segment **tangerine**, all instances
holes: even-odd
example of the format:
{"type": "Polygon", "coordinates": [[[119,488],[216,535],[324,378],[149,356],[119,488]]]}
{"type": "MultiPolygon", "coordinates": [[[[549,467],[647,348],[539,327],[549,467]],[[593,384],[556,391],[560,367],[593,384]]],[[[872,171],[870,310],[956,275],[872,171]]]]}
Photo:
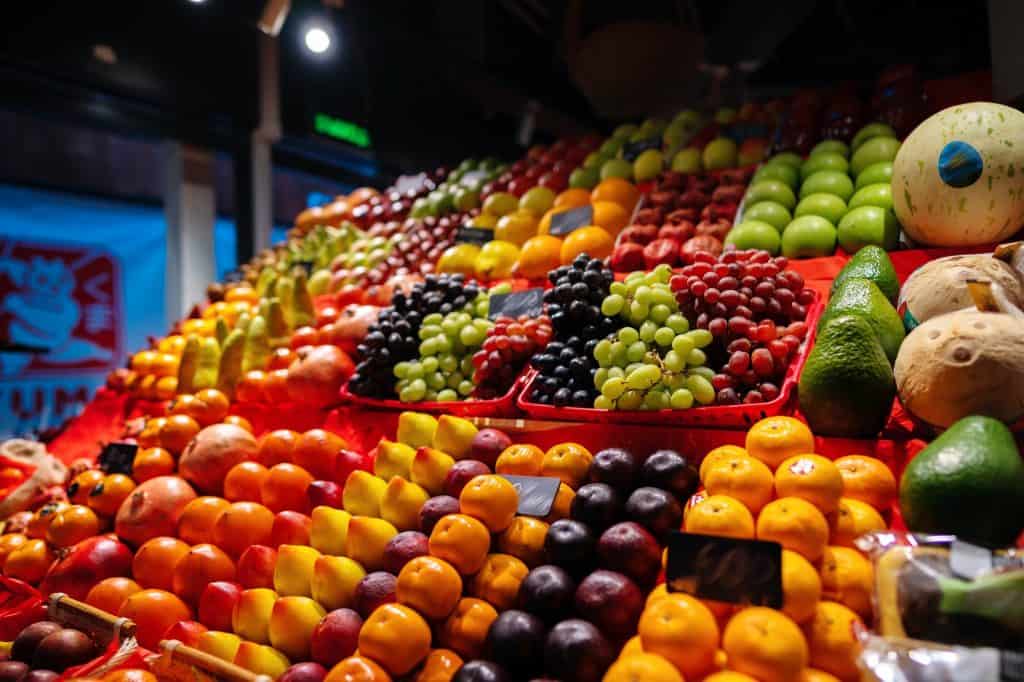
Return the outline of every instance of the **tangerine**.
{"type": "Polygon", "coordinates": [[[177,334],[172,334],[160,340],[157,346],[157,350],[162,353],[170,353],[179,356],[182,354],[186,345],[186,340],[184,336],[177,334]]]}
{"type": "Polygon", "coordinates": [[[490,603],[501,612],[513,607],[517,598],[520,585],[530,570],[522,561],[512,555],[495,553],[488,555],[483,566],[472,580],[471,594],[490,603]]]}
{"type": "Polygon", "coordinates": [[[173,591],[187,603],[195,605],[208,583],[219,581],[234,581],[236,574],[235,564],[225,552],[216,546],[204,543],[193,546],[174,566],[172,581],[173,591]]]}
{"type": "Polygon", "coordinates": [[[872,593],[874,585],[874,576],[872,563],[854,548],[830,546],[825,548],[822,560],[821,571],[822,595],[828,600],[837,602],[849,608],[863,618],[870,618],[872,614],[872,593]]]}
{"type": "Polygon", "coordinates": [[[548,514],[543,520],[549,524],[561,519],[570,518],[572,503],[575,497],[575,491],[563,482],[560,482],[555,499],[548,514]]]}
{"type": "Polygon", "coordinates": [[[156,399],[162,401],[168,401],[173,399],[177,391],[177,376],[165,376],[160,378],[155,382],[154,390],[156,399]]]}
{"type": "Polygon", "coordinates": [[[155,589],[168,590],[172,589],[172,571],[177,563],[189,550],[189,545],[177,538],[161,536],[149,540],[142,544],[134,555],[132,563],[132,575],[134,579],[141,587],[155,589]]]}
{"type": "Polygon", "coordinates": [[[810,561],[815,562],[821,557],[828,540],[828,526],[824,516],[815,506],[803,499],[794,497],[786,497],[775,500],[764,507],[757,520],[756,534],[758,539],[779,542],[784,548],[798,552],[810,561]]]}
{"type": "Polygon", "coordinates": [[[146,350],[135,353],[132,357],[131,362],[131,369],[136,372],[142,375],[150,374],[157,357],[158,353],[152,350],[146,350]]]}
{"type": "Polygon", "coordinates": [[[702,682],[758,682],[758,680],[743,673],[729,670],[722,670],[706,677],[702,682]]]}
{"type": "Polygon", "coordinates": [[[749,429],[746,436],[745,448],[750,456],[760,460],[774,471],[787,458],[801,454],[814,452],[814,437],[807,425],[793,417],[783,416],[775,416],[760,420],[749,429]]]}
{"type": "Polygon", "coordinates": [[[416,677],[414,682],[450,682],[463,664],[462,658],[454,651],[447,649],[433,649],[426,658],[420,671],[416,677]]]}
{"type": "Polygon", "coordinates": [[[1,567],[11,551],[27,542],[29,538],[25,535],[21,533],[6,533],[0,537],[0,565],[1,567]]]}
{"type": "Polygon", "coordinates": [[[722,638],[722,647],[725,652],[730,669],[750,675],[763,682],[790,682],[797,679],[809,660],[808,643],[799,627],[781,612],[765,607],[749,607],[735,614],[726,626],[722,638]]]}
{"type": "Polygon", "coordinates": [[[178,414],[167,417],[164,425],[159,430],[159,445],[174,454],[179,455],[193,438],[199,433],[200,425],[195,419],[187,415],[178,414]]]}
{"type": "Polygon", "coordinates": [[[856,613],[841,604],[830,601],[820,601],[817,606],[813,619],[806,625],[807,639],[810,651],[810,665],[833,675],[846,682],[852,682],[860,679],[856,661],[861,649],[855,632],[865,626],[856,613]]]}
{"type": "Polygon", "coordinates": [[[642,642],[639,635],[635,635],[625,642],[621,650],[619,656],[620,658],[632,655],[643,653],[642,642]]]}
{"type": "Polygon", "coordinates": [[[781,566],[782,573],[783,605],[782,611],[796,623],[801,624],[813,617],[816,604],[820,600],[822,592],[822,581],[817,571],[801,554],[783,548],[781,566]]]}
{"type": "Polygon", "coordinates": [[[28,523],[25,533],[29,538],[34,538],[41,539],[45,538],[49,526],[56,517],[57,513],[67,508],[69,505],[64,502],[52,502],[44,505],[34,513],[31,519],[28,523]]]}
{"type": "Polygon", "coordinates": [[[499,455],[495,464],[495,472],[500,474],[534,476],[540,475],[545,453],[537,445],[527,444],[514,444],[504,449],[499,455]]]}
{"type": "Polygon", "coordinates": [[[481,475],[473,478],[464,486],[459,498],[460,512],[482,521],[492,533],[499,533],[509,527],[516,515],[519,500],[515,487],[504,477],[497,475],[481,475]]]}
{"type": "Polygon", "coordinates": [[[731,444],[727,444],[715,448],[708,452],[700,462],[699,471],[699,479],[703,482],[705,478],[707,469],[714,463],[724,458],[735,457],[749,457],[749,455],[743,447],[731,444]]]}
{"type": "Polygon", "coordinates": [[[225,301],[230,303],[239,301],[243,301],[253,305],[259,304],[259,296],[255,289],[246,284],[241,284],[230,288],[225,293],[225,301]]]}
{"type": "Polygon", "coordinates": [[[167,417],[158,417],[147,420],[145,426],[136,439],[139,447],[146,448],[160,446],[160,431],[167,422],[167,417]]]}
{"type": "Polygon", "coordinates": [[[487,634],[491,625],[498,617],[497,611],[486,601],[477,598],[463,597],[459,602],[438,633],[439,644],[454,651],[465,659],[479,658],[482,653],[487,634]]]}
{"type": "Polygon", "coordinates": [[[265,385],[267,380],[266,372],[262,370],[251,370],[244,373],[235,389],[235,400],[241,403],[264,402],[266,401],[265,385]]]}
{"type": "Polygon", "coordinates": [[[864,534],[876,531],[884,531],[887,527],[883,518],[873,506],[860,500],[844,497],[839,499],[839,506],[837,514],[831,518],[830,543],[838,546],[855,547],[855,539],[864,534]]]}
{"type": "Polygon", "coordinates": [[[740,501],[755,515],[773,498],[773,483],[771,470],[760,461],[748,456],[717,457],[716,461],[705,467],[703,480],[707,493],[711,495],[727,495],[740,501]]]}
{"type": "Polygon", "coordinates": [[[249,432],[250,434],[254,433],[253,426],[249,420],[239,415],[228,415],[223,419],[223,423],[238,426],[249,432]]]}
{"type": "Polygon", "coordinates": [[[114,670],[107,673],[100,678],[101,682],[157,682],[158,678],[152,673],[146,670],[129,668],[114,670]]]}
{"type": "Polygon", "coordinates": [[[123,502],[132,492],[136,486],[135,482],[128,476],[121,474],[109,474],[101,482],[93,488],[88,497],[88,506],[96,513],[106,517],[111,517],[115,515],[123,502]]]}
{"type": "Polygon", "coordinates": [[[681,593],[671,593],[644,609],[638,624],[638,632],[644,652],[661,655],[675,666],[684,677],[698,679],[713,670],[719,635],[718,626],[711,611],[696,598],[681,593]]]}
{"type": "Polygon", "coordinates": [[[570,188],[563,191],[556,196],[551,209],[566,208],[574,208],[586,205],[592,202],[591,193],[582,188],[570,188]]]}
{"type": "Polygon", "coordinates": [[[510,214],[503,216],[498,220],[494,229],[493,239],[512,243],[520,247],[537,234],[538,228],[538,218],[528,211],[516,211],[510,214]]]}
{"type": "Polygon", "coordinates": [[[202,408],[199,404],[199,400],[195,395],[189,394],[181,394],[176,396],[168,407],[167,415],[183,415],[195,418],[202,408]]]}
{"type": "Polygon", "coordinates": [[[632,209],[626,209],[617,203],[608,201],[597,201],[592,204],[593,208],[593,215],[592,224],[601,228],[610,235],[612,239],[629,223],[629,219],[632,209]]]}
{"type": "Polygon", "coordinates": [[[291,463],[293,459],[293,453],[301,435],[296,432],[285,429],[270,431],[262,436],[259,441],[256,460],[265,466],[270,467],[282,463],[291,463]]]}
{"type": "Polygon", "coordinates": [[[835,459],[835,465],[839,470],[843,483],[843,496],[864,502],[881,511],[888,511],[897,497],[897,483],[891,470],[879,459],[863,455],[849,455],[835,459]]]}
{"type": "Polygon", "coordinates": [[[342,660],[332,668],[324,679],[324,682],[392,682],[391,676],[373,660],[362,656],[351,656],[342,660]]]}
{"type": "Polygon", "coordinates": [[[608,669],[602,682],[683,682],[683,678],[673,664],[663,657],[656,654],[642,652],[622,656],[608,669]]]}
{"type": "Polygon", "coordinates": [[[546,234],[531,237],[522,245],[519,256],[513,270],[514,276],[530,279],[541,279],[546,278],[548,272],[557,268],[560,264],[561,239],[546,234]]]}
{"type": "Polygon", "coordinates": [[[544,563],[545,555],[544,544],[549,524],[539,519],[527,516],[516,516],[508,527],[501,535],[498,540],[498,547],[500,551],[518,557],[528,566],[532,568],[544,563]]]}
{"type": "Polygon", "coordinates": [[[429,538],[430,554],[448,561],[463,575],[476,574],[482,567],[486,559],[490,543],[490,533],[484,524],[472,517],[464,514],[449,514],[438,520],[429,538]]]}
{"type": "Polygon", "coordinates": [[[143,589],[136,581],[126,577],[112,577],[100,581],[90,589],[85,598],[85,603],[110,613],[117,614],[127,598],[133,594],[143,589]]]}
{"type": "Polygon", "coordinates": [[[29,583],[36,583],[42,579],[56,558],[43,539],[34,538],[29,540],[11,550],[4,561],[3,572],[5,576],[22,580],[29,583]]]}
{"type": "Polygon", "coordinates": [[[431,642],[431,631],[429,625],[416,611],[399,604],[390,603],[380,606],[371,613],[360,629],[358,639],[358,652],[376,661],[392,675],[405,675],[418,665],[429,654],[431,642]]]}
{"type": "Polygon", "coordinates": [[[447,618],[458,602],[462,594],[463,582],[461,576],[448,562],[433,556],[419,556],[408,562],[401,570],[398,576],[396,586],[396,598],[399,603],[412,607],[425,616],[434,620],[447,618]]]}
{"type": "Polygon", "coordinates": [[[191,501],[184,507],[178,520],[178,536],[187,543],[192,545],[212,542],[214,538],[214,527],[218,518],[230,505],[228,501],[222,498],[213,496],[202,496],[191,501]]]}
{"type": "Polygon", "coordinates": [[[839,469],[830,459],[815,454],[803,454],[788,458],[781,463],[775,474],[775,489],[778,497],[797,497],[809,501],[825,514],[830,514],[838,509],[839,500],[843,493],[843,481],[839,469]]]}
{"type": "Polygon", "coordinates": [[[180,621],[192,620],[192,611],[180,598],[170,592],[159,589],[145,589],[128,596],[117,615],[134,621],[136,625],[136,638],[143,647],[156,650],[163,635],[169,627],[180,621]]]}
{"type": "Polygon", "coordinates": [[[136,483],[142,483],[155,477],[173,474],[175,470],[176,464],[174,457],[164,448],[156,447],[152,448],[140,449],[133,460],[132,471],[132,476],[136,483]]]}
{"type": "Polygon", "coordinates": [[[824,671],[812,668],[805,668],[803,671],[799,682],[840,682],[839,678],[831,674],[824,671]]]}
{"type": "MultiPolygon", "coordinates": [[[[298,357],[295,351],[290,348],[282,347],[274,350],[271,356],[268,366],[270,370],[287,369],[298,357]]],[[[318,345],[316,344],[305,344],[299,342],[307,339],[297,339],[296,336],[300,330],[296,330],[296,334],[293,334],[292,342],[297,344],[296,348],[305,345],[318,345]]],[[[307,327],[303,329],[311,329],[307,327]]]]}
{"type": "Polygon", "coordinates": [[[233,557],[237,557],[251,545],[267,545],[270,541],[274,519],[274,513],[264,505],[253,502],[234,502],[220,514],[214,526],[214,543],[233,557]]]}
{"type": "Polygon", "coordinates": [[[606,231],[600,227],[594,226],[588,226],[575,230],[564,238],[560,252],[561,265],[568,265],[579,255],[585,253],[592,258],[603,259],[610,256],[614,243],[612,236],[606,231]]]}
{"type": "Polygon", "coordinates": [[[264,384],[264,391],[265,401],[272,403],[286,403],[291,401],[287,387],[287,383],[288,369],[279,369],[268,372],[264,384]]]}
{"type": "Polygon", "coordinates": [[[89,496],[95,486],[102,482],[105,477],[105,473],[97,469],[89,469],[78,474],[68,486],[67,493],[71,503],[87,505],[89,496]]]}
{"type": "Polygon", "coordinates": [[[261,487],[268,474],[269,470],[260,463],[252,461],[243,461],[233,466],[228,472],[224,481],[224,497],[231,501],[253,501],[257,502],[261,500],[261,487]]]}
{"type": "Polygon", "coordinates": [[[293,450],[291,462],[309,472],[315,479],[326,480],[332,480],[335,474],[338,452],[349,447],[348,442],[336,434],[322,429],[314,429],[301,434],[293,450]]]}
{"type": "Polygon", "coordinates": [[[271,467],[261,485],[261,499],[264,505],[274,512],[289,510],[309,513],[309,503],[307,493],[308,486],[315,479],[305,469],[294,464],[282,463],[271,467]]]}
{"type": "Polygon", "coordinates": [[[565,484],[574,490],[586,481],[593,458],[592,453],[579,443],[566,442],[552,446],[544,455],[541,467],[541,475],[558,478],[565,484]]]}
{"type": "Polygon", "coordinates": [[[170,353],[157,353],[151,366],[151,374],[159,378],[168,378],[177,377],[179,360],[178,356],[170,353]]]}
{"type": "Polygon", "coordinates": [[[619,205],[627,212],[632,212],[641,194],[634,184],[622,178],[610,177],[599,182],[590,193],[590,202],[613,202],[619,205]]]}
{"type": "Polygon", "coordinates": [[[685,532],[749,539],[754,537],[755,530],[754,519],[747,507],[734,498],[723,495],[706,496],[687,511],[684,521],[685,532]]]}
{"type": "Polygon", "coordinates": [[[192,415],[199,424],[203,427],[221,422],[227,416],[230,402],[227,396],[219,390],[212,388],[206,388],[194,394],[198,402],[197,406],[198,412],[192,415]]]}
{"type": "Polygon", "coordinates": [[[47,529],[47,541],[59,548],[66,548],[90,537],[94,536],[99,532],[100,522],[93,510],[83,505],[72,505],[59,512],[47,529]]]}

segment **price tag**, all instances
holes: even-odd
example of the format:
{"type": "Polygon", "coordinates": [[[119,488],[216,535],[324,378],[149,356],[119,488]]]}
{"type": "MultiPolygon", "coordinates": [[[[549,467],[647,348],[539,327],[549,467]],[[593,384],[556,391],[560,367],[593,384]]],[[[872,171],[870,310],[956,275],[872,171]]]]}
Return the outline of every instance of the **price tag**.
{"type": "Polygon", "coordinates": [[[546,517],[550,512],[560,485],[560,479],[552,477],[543,477],[512,475],[501,475],[514,486],[518,495],[518,514],[537,517],[546,517]]]}
{"type": "Polygon", "coordinates": [[[992,552],[985,548],[957,539],[952,542],[949,561],[950,568],[954,575],[966,580],[972,580],[993,571],[993,559],[992,552]]]}
{"type": "Polygon", "coordinates": [[[525,315],[532,318],[539,317],[543,311],[543,298],[544,292],[542,288],[532,288],[526,290],[504,294],[492,294],[489,300],[489,319],[493,320],[500,316],[515,318],[525,315]]]}
{"type": "Polygon", "coordinates": [[[134,459],[138,450],[138,444],[119,442],[107,443],[97,460],[101,469],[108,474],[118,473],[128,475],[132,474],[134,459]]]}
{"type": "Polygon", "coordinates": [[[764,606],[778,609],[783,606],[781,562],[781,544],[774,542],[731,538],[678,532],[673,532],[669,539],[666,581],[670,592],[685,592],[697,597],[733,603],[764,606]]]}
{"type": "Polygon", "coordinates": [[[661,136],[630,142],[626,142],[622,148],[622,158],[631,162],[636,160],[639,155],[645,151],[651,149],[660,149],[662,143],[661,136]]]}
{"type": "Polygon", "coordinates": [[[427,186],[429,178],[425,173],[421,173],[414,175],[402,175],[397,178],[394,186],[396,191],[405,194],[411,190],[416,194],[420,194],[427,186]]]}
{"type": "Polygon", "coordinates": [[[556,236],[563,236],[568,234],[581,227],[593,224],[593,207],[588,204],[552,215],[549,228],[549,234],[556,236]]]}
{"type": "Polygon", "coordinates": [[[469,243],[483,245],[494,239],[494,233],[492,229],[463,226],[456,230],[454,241],[457,243],[469,243]]]}

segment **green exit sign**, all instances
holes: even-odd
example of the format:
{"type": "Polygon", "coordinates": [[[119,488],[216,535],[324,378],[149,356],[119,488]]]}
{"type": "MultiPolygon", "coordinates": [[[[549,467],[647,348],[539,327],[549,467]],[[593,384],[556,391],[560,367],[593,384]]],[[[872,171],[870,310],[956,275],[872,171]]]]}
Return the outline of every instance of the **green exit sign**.
{"type": "Polygon", "coordinates": [[[327,115],[318,113],[314,119],[314,126],[315,132],[329,137],[343,141],[361,148],[369,148],[371,143],[368,130],[354,123],[327,115]]]}

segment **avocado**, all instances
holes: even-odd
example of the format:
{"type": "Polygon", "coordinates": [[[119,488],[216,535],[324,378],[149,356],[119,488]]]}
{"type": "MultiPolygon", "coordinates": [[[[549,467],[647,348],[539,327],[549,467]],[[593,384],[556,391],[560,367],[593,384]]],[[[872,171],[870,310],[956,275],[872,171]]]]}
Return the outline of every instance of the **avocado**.
{"type": "Polygon", "coordinates": [[[899,315],[876,285],[869,280],[861,278],[852,278],[845,281],[832,295],[818,323],[819,332],[828,321],[840,315],[853,314],[861,316],[873,329],[888,359],[890,365],[895,361],[901,344],[905,336],[905,330],[899,315]]]}
{"type": "Polygon", "coordinates": [[[860,315],[844,314],[833,318],[821,328],[814,346],[802,370],[798,386],[800,408],[813,432],[819,435],[851,437],[876,435],[884,426],[891,411],[896,389],[891,367],[872,327],[860,315]]]}
{"type": "Polygon", "coordinates": [[[1004,423],[991,417],[972,415],[958,420],[914,457],[907,466],[901,480],[899,498],[903,518],[910,531],[928,533],[952,533],[964,540],[988,547],[1011,547],[1024,526],[1024,464],[1011,432],[1004,423]]]}
{"type": "Polygon", "coordinates": [[[846,280],[853,278],[861,278],[870,280],[875,283],[889,301],[895,305],[900,289],[899,281],[892,263],[885,249],[875,245],[868,245],[863,247],[855,253],[835,278],[831,290],[833,294],[846,280]]]}

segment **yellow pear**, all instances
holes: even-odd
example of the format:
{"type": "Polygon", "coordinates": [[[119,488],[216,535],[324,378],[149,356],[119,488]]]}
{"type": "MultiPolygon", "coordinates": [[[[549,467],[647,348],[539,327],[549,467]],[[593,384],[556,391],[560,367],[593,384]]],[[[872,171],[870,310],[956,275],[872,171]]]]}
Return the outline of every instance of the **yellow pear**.
{"type": "Polygon", "coordinates": [[[312,598],[328,609],[333,610],[345,607],[349,607],[354,603],[356,586],[366,574],[362,566],[357,562],[347,557],[337,556],[322,556],[315,562],[313,577],[311,583],[312,598]]]}
{"type": "Polygon", "coordinates": [[[326,613],[325,609],[311,598],[299,596],[287,596],[279,599],[275,602],[271,615],[269,626],[269,635],[272,646],[293,660],[302,661],[309,659],[311,638],[314,630],[326,613]]]}
{"type": "Polygon", "coordinates": [[[346,555],[361,564],[366,571],[382,570],[384,566],[384,551],[388,541],[398,533],[397,527],[382,519],[363,516],[353,516],[349,524],[346,547],[346,555]]]}
{"type": "Polygon", "coordinates": [[[245,640],[258,643],[269,643],[268,629],[270,616],[274,603],[279,595],[273,590],[266,588],[255,588],[242,591],[233,608],[232,617],[232,627],[234,633],[245,640]]]}
{"type": "Polygon", "coordinates": [[[285,545],[279,547],[273,578],[275,591],[281,596],[311,596],[311,581],[315,562],[322,555],[317,550],[307,546],[293,545],[285,545]]]}
{"type": "Polygon", "coordinates": [[[420,526],[419,519],[419,510],[430,496],[423,487],[395,475],[389,482],[380,503],[380,513],[382,518],[392,524],[400,530],[418,530],[420,526]]]}
{"type": "Polygon", "coordinates": [[[313,548],[326,555],[340,556],[344,554],[349,521],[352,517],[349,512],[326,506],[318,506],[312,510],[311,516],[310,539],[310,544],[313,548]]]}
{"type": "Polygon", "coordinates": [[[209,630],[199,635],[194,648],[229,662],[233,662],[242,639],[237,634],[213,630],[209,630]]]}
{"type": "Polygon", "coordinates": [[[409,477],[409,468],[415,455],[415,449],[403,443],[383,439],[378,443],[377,451],[374,461],[374,474],[387,482],[396,475],[405,478],[409,477]]]}
{"type": "Polygon", "coordinates": [[[290,662],[284,654],[269,646],[243,640],[240,644],[233,662],[237,665],[259,675],[265,675],[273,679],[280,677],[290,666],[290,662]]]}
{"type": "Polygon", "coordinates": [[[432,495],[439,495],[443,493],[445,477],[455,461],[451,456],[444,452],[430,447],[421,447],[417,451],[414,459],[410,467],[410,476],[412,481],[426,490],[432,495]]]}
{"type": "Polygon", "coordinates": [[[472,441],[478,430],[473,423],[465,419],[448,415],[442,415],[439,419],[431,446],[448,454],[457,460],[469,458],[472,441]]]}
{"type": "Polygon", "coordinates": [[[386,481],[368,472],[360,470],[354,470],[347,478],[343,492],[343,505],[345,510],[353,515],[371,516],[375,517],[379,516],[379,502],[387,485],[386,481]]]}
{"type": "Polygon", "coordinates": [[[437,425],[437,420],[429,414],[407,411],[400,413],[397,430],[397,441],[415,449],[428,445],[432,442],[437,425]]]}

